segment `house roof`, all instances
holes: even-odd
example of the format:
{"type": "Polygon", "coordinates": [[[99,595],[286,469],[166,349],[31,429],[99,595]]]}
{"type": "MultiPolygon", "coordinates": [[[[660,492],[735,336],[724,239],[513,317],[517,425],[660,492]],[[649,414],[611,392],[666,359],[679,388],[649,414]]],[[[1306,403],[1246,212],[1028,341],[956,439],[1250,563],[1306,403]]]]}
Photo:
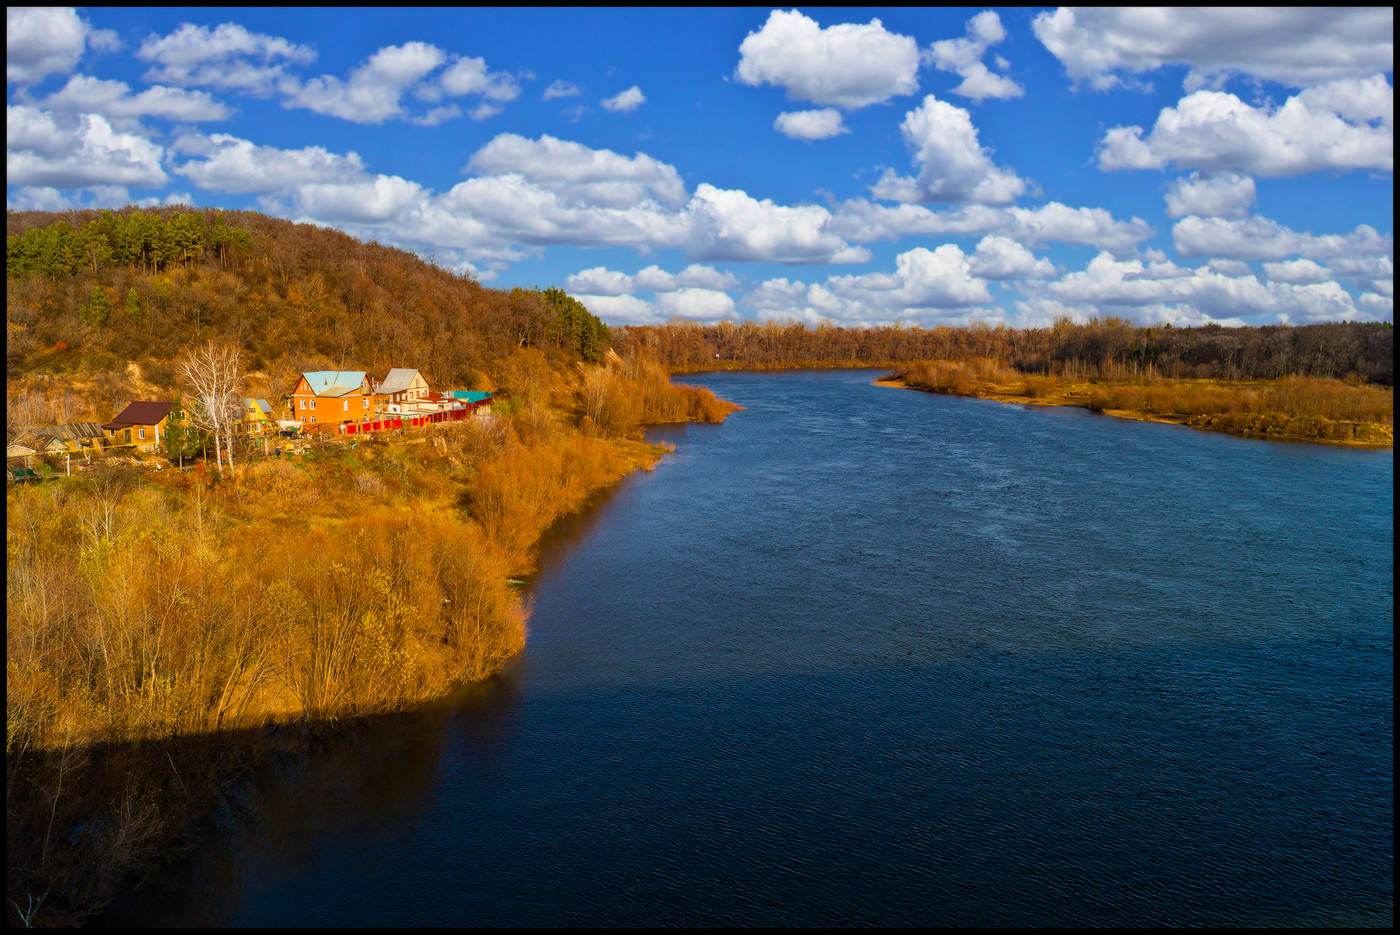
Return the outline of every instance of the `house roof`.
{"type": "Polygon", "coordinates": [[[419,370],[412,368],[394,368],[389,370],[383,382],[376,386],[376,393],[389,394],[407,390],[414,381],[415,376],[419,376],[419,370]]]}
{"type": "Polygon", "coordinates": [[[29,431],[15,439],[15,444],[32,450],[36,453],[51,450],[62,450],[66,448],[62,438],[52,433],[43,431],[29,431]]]}
{"type": "Polygon", "coordinates": [[[272,414],[272,409],[267,400],[263,399],[245,398],[243,402],[250,408],[256,407],[262,411],[269,418],[272,414]]]}
{"type": "Polygon", "coordinates": [[[452,390],[449,395],[461,400],[471,403],[480,402],[491,398],[491,391],[476,391],[452,390]]]}
{"type": "Polygon", "coordinates": [[[136,425],[155,425],[171,411],[174,405],[170,402],[158,401],[137,401],[131,403],[108,423],[103,425],[102,429],[116,429],[136,425]]]}
{"type": "Polygon", "coordinates": [[[104,434],[101,424],[94,422],[79,422],[66,424],[35,426],[28,431],[37,434],[44,434],[62,439],[80,441],[92,438],[103,438],[104,434]]]}
{"type": "Polygon", "coordinates": [[[358,391],[366,378],[366,371],[315,371],[301,374],[306,379],[313,393],[319,396],[339,397],[358,391]]]}

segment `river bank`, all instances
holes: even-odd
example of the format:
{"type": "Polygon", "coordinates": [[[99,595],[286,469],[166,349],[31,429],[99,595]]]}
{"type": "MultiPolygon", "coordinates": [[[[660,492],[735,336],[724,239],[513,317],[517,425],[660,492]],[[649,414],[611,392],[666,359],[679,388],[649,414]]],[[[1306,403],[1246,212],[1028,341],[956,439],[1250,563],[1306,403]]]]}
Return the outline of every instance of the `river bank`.
{"type": "Polygon", "coordinates": [[[1077,407],[1121,419],[1177,425],[1257,439],[1314,443],[1371,450],[1393,448],[1393,419],[1390,415],[1393,392],[1390,388],[1353,387],[1338,381],[1325,381],[1314,378],[1289,378],[1279,381],[1163,380],[1139,383],[1123,381],[1070,381],[1049,377],[1019,377],[985,380],[960,374],[954,379],[909,379],[901,373],[893,373],[873,382],[877,386],[963,396],[1021,405],[1077,407]],[[1288,411],[1288,404],[1276,405],[1282,390],[1291,390],[1289,402],[1306,397],[1320,385],[1326,395],[1346,394],[1352,397],[1369,392],[1372,396],[1359,404],[1378,416],[1374,419],[1333,418],[1324,413],[1327,403],[1312,406],[1309,412],[1288,411]]]}
{"type": "MultiPolygon", "coordinates": [[[[495,674],[524,648],[529,605],[514,583],[533,572],[544,532],[634,471],[649,469],[670,449],[627,436],[601,436],[526,408],[501,424],[460,426],[313,449],[298,457],[258,459],[223,481],[193,471],[107,472],[9,489],[7,501],[7,886],[12,924],[78,925],[188,844],[186,830],[226,799],[231,781],[274,756],[293,756],[347,725],[429,705],[495,674]]],[[[732,411],[694,388],[677,387],[670,417],[718,420],[732,411]]]]}
{"type": "Polygon", "coordinates": [[[1068,408],[1036,410],[874,388],[873,370],[714,375],[695,381],[750,408],[721,426],[677,426],[648,432],[678,449],[555,529],[527,590],[532,602],[529,648],[482,692],[440,721],[428,714],[393,721],[382,746],[327,751],[263,785],[177,879],[164,878],[113,924],[261,927],[896,926],[1286,926],[1320,920],[1384,926],[1393,915],[1391,771],[1393,460],[1390,453],[1244,443],[1218,433],[1170,431],[1068,408]]]}

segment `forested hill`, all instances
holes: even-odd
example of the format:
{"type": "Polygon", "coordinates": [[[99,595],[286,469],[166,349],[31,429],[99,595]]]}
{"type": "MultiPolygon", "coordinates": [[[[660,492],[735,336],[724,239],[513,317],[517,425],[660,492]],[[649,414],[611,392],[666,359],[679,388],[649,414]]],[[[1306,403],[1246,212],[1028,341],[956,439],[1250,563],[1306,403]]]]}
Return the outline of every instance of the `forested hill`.
{"type": "Polygon", "coordinates": [[[520,348],[536,348],[554,368],[600,358],[610,344],[607,327],[559,289],[498,291],[428,263],[403,250],[360,241],[336,231],[269,217],[258,212],[170,208],[109,211],[7,212],[7,383],[12,387],[71,385],[100,404],[115,405],[144,388],[177,389],[174,363],[184,349],[209,337],[227,337],[243,348],[252,394],[274,397],[289,389],[299,371],[321,369],[364,369],[381,374],[391,367],[419,367],[439,385],[492,388],[506,359],[520,348]]]}

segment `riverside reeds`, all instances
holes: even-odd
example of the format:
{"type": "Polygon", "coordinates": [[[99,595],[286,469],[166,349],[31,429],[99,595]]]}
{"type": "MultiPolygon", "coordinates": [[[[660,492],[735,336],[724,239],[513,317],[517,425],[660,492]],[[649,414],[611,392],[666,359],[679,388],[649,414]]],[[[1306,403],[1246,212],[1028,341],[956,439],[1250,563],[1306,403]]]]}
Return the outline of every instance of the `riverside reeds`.
{"type": "Polygon", "coordinates": [[[984,357],[967,361],[932,360],[915,363],[894,375],[909,387],[935,392],[1018,401],[1079,406],[1120,416],[1177,422],[1198,428],[1266,438],[1328,442],[1383,447],[1393,444],[1393,388],[1322,377],[1291,376],[1273,380],[1233,381],[1198,379],[1169,379],[1153,374],[1130,375],[1115,367],[1103,374],[1028,375],[984,357]]]}

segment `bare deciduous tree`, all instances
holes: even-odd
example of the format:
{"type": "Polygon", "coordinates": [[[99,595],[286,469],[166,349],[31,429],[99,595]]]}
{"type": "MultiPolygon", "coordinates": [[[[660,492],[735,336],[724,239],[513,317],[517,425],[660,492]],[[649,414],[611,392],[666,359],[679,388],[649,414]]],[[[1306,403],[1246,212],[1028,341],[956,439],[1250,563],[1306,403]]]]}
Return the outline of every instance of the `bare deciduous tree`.
{"type": "Polygon", "coordinates": [[[179,371],[192,388],[195,400],[191,415],[195,422],[213,433],[219,470],[223,471],[222,447],[226,443],[230,471],[233,467],[233,428],[242,411],[242,403],[240,395],[243,376],[241,370],[241,352],[233,345],[212,340],[186,353],[180,362],[179,371]]]}

